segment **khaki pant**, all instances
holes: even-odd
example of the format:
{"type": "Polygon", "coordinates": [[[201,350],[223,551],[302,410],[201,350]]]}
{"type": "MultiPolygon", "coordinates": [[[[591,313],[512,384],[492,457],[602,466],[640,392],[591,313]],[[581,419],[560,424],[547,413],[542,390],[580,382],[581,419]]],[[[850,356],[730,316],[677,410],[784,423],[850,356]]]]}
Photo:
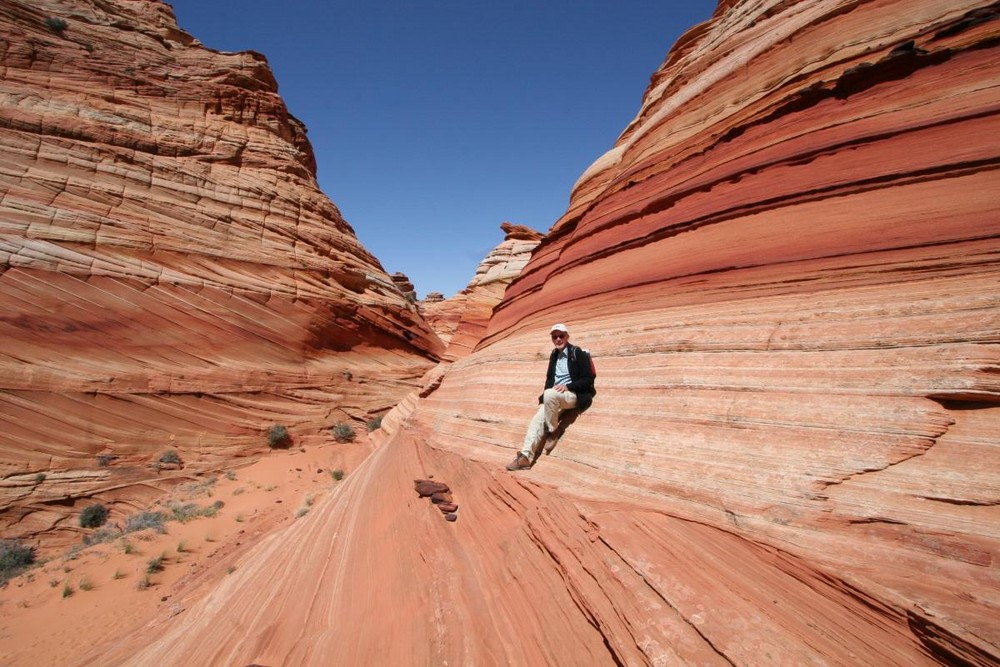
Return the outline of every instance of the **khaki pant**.
{"type": "Polygon", "coordinates": [[[529,424],[521,454],[532,461],[535,447],[545,438],[547,428],[549,433],[555,432],[558,426],[561,412],[575,407],[577,403],[577,396],[570,391],[558,392],[554,389],[546,389],[543,395],[543,399],[536,413],[529,424]]]}

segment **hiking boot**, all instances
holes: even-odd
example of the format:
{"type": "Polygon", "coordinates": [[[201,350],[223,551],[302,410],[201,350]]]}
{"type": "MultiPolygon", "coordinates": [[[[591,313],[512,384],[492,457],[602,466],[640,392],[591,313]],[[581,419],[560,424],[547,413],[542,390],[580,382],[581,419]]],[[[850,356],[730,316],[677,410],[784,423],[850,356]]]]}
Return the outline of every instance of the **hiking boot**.
{"type": "Polygon", "coordinates": [[[527,469],[531,467],[531,462],[527,457],[520,453],[518,453],[514,460],[506,466],[506,470],[513,471],[527,469]]]}

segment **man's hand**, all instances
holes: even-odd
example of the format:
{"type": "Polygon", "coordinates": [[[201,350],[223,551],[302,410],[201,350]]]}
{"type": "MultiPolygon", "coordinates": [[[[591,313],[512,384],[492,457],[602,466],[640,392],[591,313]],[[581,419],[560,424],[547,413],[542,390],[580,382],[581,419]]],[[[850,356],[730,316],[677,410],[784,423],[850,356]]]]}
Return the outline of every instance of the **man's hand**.
{"type": "Polygon", "coordinates": [[[553,388],[556,392],[561,393],[568,391],[568,389],[566,385],[560,384],[559,385],[555,385],[553,388]]]}

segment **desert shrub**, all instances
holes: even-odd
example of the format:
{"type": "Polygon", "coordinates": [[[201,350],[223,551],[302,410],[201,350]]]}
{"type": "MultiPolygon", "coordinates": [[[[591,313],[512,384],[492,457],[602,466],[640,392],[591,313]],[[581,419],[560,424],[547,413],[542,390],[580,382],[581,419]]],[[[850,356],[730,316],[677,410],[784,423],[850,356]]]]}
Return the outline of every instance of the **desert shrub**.
{"type": "Polygon", "coordinates": [[[340,469],[335,470],[331,471],[331,476],[335,481],[339,481],[343,479],[344,475],[344,471],[340,469]]]}
{"type": "Polygon", "coordinates": [[[171,512],[170,519],[184,523],[191,519],[201,515],[201,507],[194,503],[188,503],[184,504],[178,503],[171,503],[169,507],[171,512]]]}
{"type": "Polygon", "coordinates": [[[34,548],[25,546],[18,540],[1,540],[0,545],[0,586],[5,585],[8,580],[18,575],[35,562],[35,553],[34,548]]]}
{"type": "Polygon", "coordinates": [[[88,546],[112,542],[122,536],[122,532],[116,528],[106,526],[99,529],[90,534],[83,537],[83,543],[88,546]]]}
{"type": "Polygon", "coordinates": [[[382,423],[382,416],[377,416],[367,422],[368,431],[374,431],[380,428],[382,423]]]}
{"type": "Polygon", "coordinates": [[[45,19],[45,24],[49,29],[58,34],[60,34],[68,28],[68,23],[63,19],[55,17],[49,17],[45,19]]]}
{"type": "Polygon", "coordinates": [[[355,433],[352,427],[345,423],[339,423],[331,428],[331,433],[338,442],[352,442],[355,438],[355,433]]]}
{"type": "Polygon", "coordinates": [[[80,513],[79,520],[81,527],[86,528],[97,528],[101,526],[106,522],[108,514],[107,508],[101,504],[95,504],[87,507],[80,513]]]}
{"type": "Polygon", "coordinates": [[[64,599],[72,596],[75,592],[70,583],[66,582],[64,585],[62,592],[62,596],[64,599]]]}
{"type": "Polygon", "coordinates": [[[164,569],[163,560],[164,562],[164,555],[161,555],[149,560],[147,564],[146,570],[147,574],[151,574],[159,572],[164,569]]]}
{"type": "Polygon", "coordinates": [[[213,489],[217,482],[217,477],[212,477],[184,486],[182,492],[190,497],[194,497],[208,495],[212,495],[213,489]]]}
{"type": "Polygon", "coordinates": [[[164,524],[166,519],[164,514],[160,512],[153,512],[146,511],[131,516],[126,519],[123,529],[123,533],[128,533],[135,532],[151,528],[161,533],[165,532],[164,524]]]}
{"type": "Polygon", "coordinates": [[[207,506],[201,506],[194,503],[190,503],[182,504],[178,502],[169,503],[169,508],[171,512],[170,519],[184,523],[194,518],[201,517],[214,517],[217,513],[224,505],[224,501],[218,500],[211,505],[207,506]]]}
{"type": "Polygon", "coordinates": [[[97,465],[100,467],[108,467],[114,459],[115,457],[111,455],[107,454],[103,454],[96,457],[97,465]]]}
{"type": "Polygon", "coordinates": [[[178,453],[174,450],[167,450],[161,454],[158,460],[159,463],[170,464],[175,464],[180,465],[182,462],[180,457],[178,453]]]}
{"type": "Polygon", "coordinates": [[[275,424],[270,427],[267,438],[269,447],[273,449],[276,448],[287,447],[289,444],[289,433],[286,426],[279,424],[275,424]]]}

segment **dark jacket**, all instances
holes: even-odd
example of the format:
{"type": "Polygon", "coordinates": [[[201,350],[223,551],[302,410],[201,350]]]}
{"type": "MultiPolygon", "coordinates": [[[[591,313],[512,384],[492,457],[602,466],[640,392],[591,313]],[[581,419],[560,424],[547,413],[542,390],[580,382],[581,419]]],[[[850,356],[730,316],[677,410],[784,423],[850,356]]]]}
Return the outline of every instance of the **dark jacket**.
{"type": "MultiPolygon", "coordinates": [[[[568,354],[568,367],[571,379],[567,387],[571,391],[577,396],[577,408],[582,412],[591,406],[596,390],[594,386],[595,372],[589,352],[577,346],[567,343],[566,347],[568,354]]],[[[547,371],[545,389],[553,388],[554,384],[555,370],[558,350],[554,348],[551,353],[547,371]]],[[[543,400],[540,395],[539,403],[543,400]]]]}

